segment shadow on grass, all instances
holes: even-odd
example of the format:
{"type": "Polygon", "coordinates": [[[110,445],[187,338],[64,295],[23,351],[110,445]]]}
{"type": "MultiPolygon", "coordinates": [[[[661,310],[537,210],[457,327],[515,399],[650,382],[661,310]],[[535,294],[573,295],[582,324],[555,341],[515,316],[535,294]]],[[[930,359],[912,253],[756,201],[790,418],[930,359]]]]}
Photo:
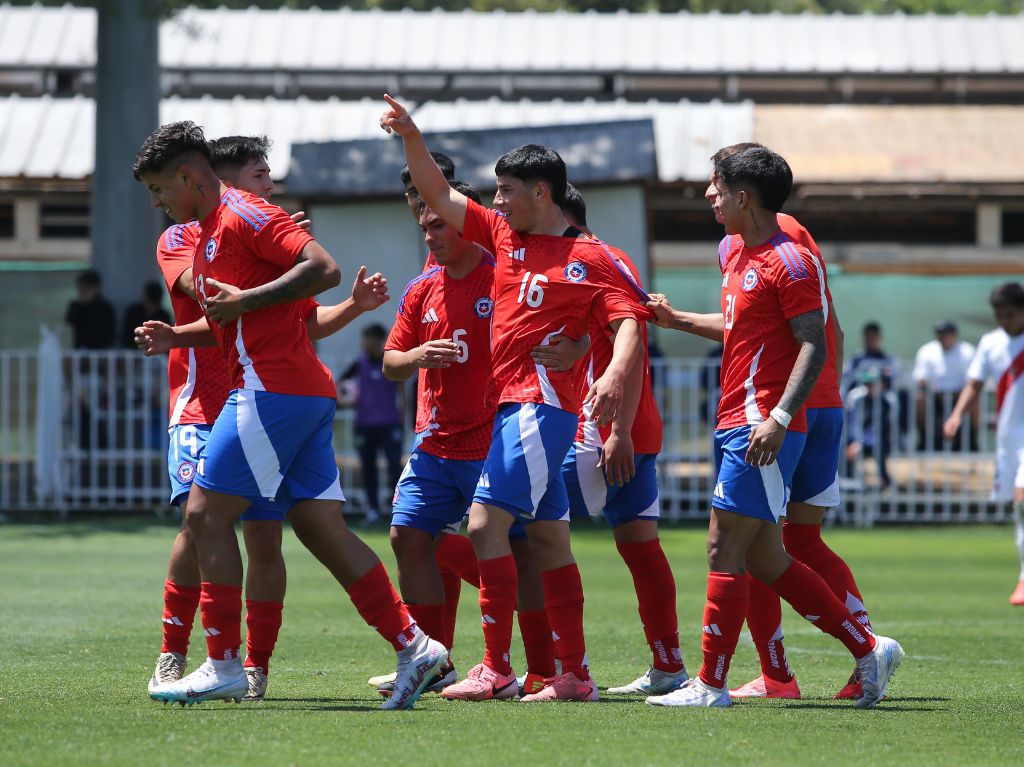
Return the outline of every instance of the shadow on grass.
{"type": "MultiPolygon", "coordinates": [[[[906,698],[899,701],[888,701],[872,708],[871,711],[896,713],[903,712],[922,712],[947,711],[945,706],[926,706],[902,705],[906,698]]],[[[801,701],[797,702],[780,704],[776,708],[805,710],[810,709],[833,710],[856,710],[852,704],[839,702],[833,703],[828,702],[814,703],[801,701]]],[[[922,698],[920,699],[910,699],[911,704],[914,700],[922,701],[937,700],[941,701],[949,699],[936,699],[922,698]]]]}

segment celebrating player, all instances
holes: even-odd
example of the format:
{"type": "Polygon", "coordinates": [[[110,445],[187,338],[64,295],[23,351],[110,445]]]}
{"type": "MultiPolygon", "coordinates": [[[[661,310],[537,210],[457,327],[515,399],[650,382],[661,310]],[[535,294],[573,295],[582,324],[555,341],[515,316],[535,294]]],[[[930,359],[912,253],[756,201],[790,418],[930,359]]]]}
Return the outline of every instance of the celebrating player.
{"type": "Polygon", "coordinates": [[[745,244],[723,261],[722,314],[680,319],[654,299],[651,306],[663,324],[690,322],[695,333],[724,338],[722,390],[715,441],[717,477],[714,487],[708,548],[708,597],[704,612],[703,663],[699,676],[675,692],[646,699],[649,704],[671,706],[731,706],[727,683],[728,668],[749,605],[747,569],[825,632],[839,638],[857,660],[863,691],[855,705],[868,708],[882,699],[904,652],[896,641],[867,632],[818,575],[785,552],[778,519],[785,509],[787,491],[806,439],[807,419],[802,408],[826,361],[825,313],[828,306],[814,256],[779,230],[776,217],[792,188],[792,174],[784,158],[762,147],[753,147],[721,159],[715,166],[717,197],[714,208],[729,235],[739,235],[745,244]]]}
{"type": "Polygon", "coordinates": [[[189,121],[162,126],[145,141],[137,156],[133,174],[149,188],[154,207],[161,207],[178,223],[200,220],[200,238],[193,265],[193,285],[219,344],[227,358],[234,388],[213,427],[187,502],[186,522],[193,537],[202,578],[200,605],[209,658],[198,670],[153,692],[153,698],[184,703],[243,696],[248,685],[239,655],[242,565],[232,523],[257,500],[276,499],[289,509],[297,535],[344,586],[361,614],[398,652],[396,692],[384,708],[412,707],[427,680],[448,658],[443,646],[426,636],[408,615],[377,556],[346,528],[340,513],[341,491],[331,440],[336,393],[329,373],[316,356],[303,324],[303,300],[338,283],[340,272],[328,253],[277,207],[243,191],[226,187],[211,169],[209,148],[200,129],[189,121]]]}
{"type": "Polygon", "coordinates": [[[1011,503],[1015,527],[1015,540],[1021,562],[1019,581],[1010,598],[1011,605],[1024,606],[1024,286],[1016,282],[1007,282],[994,288],[989,298],[999,328],[984,335],[980,341],[967,373],[967,381],[951,414],[943,426],[946,439],[954,439],[959,431],[964,413],[972,407],[986,380],[996,381],[997,426],[996,431],[996,464],[992,498],[999,503],[1011,503]]]}

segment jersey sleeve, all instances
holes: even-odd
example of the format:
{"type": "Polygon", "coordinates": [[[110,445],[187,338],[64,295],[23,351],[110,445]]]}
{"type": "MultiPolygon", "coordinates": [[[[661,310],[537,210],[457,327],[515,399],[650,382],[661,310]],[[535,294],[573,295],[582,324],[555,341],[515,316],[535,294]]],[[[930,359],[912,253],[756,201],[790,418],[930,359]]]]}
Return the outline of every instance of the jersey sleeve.
{"type": "Polygon", "coordinates": [[[420,301],[420,293],[415,286],[410,286],[403,297],[396,312],[395,320],[385,344],[385,350],[408,351],[420,345],[418,330],[418,324],[415,320],[419,313],[417,308],[420,301]]]}
{"type": "Polygon", "coordinates": [[[823,286],[819,278],[817,269],[810,254],[804,248],[790,248],[784,256],[780,256],[779,261],[771,271],[770,276],[779,297],[779,302],[786,320],[816,310],[824,311],[825,299],[823,286]]]}
{"type": "MultiPolygon", "coordinates": [[[[246,201],[245,205],[252,205],[256,212],[249,208],[241,208],[242,212],[255,218],[256,224],[249,229],[252,233],[255,255],[284,269],[291,268],[305,246],[314,239],[310,234],[297,225],[285,211],[278,207],[261,201],[246,201]]],[[[242,218],[246,219],[245,215],[240,214],[242,218]]]]}
{"type": "Polygon", "coordinates": [[[169,294],[173,294],[180,291],[177,286],[178,281],[183,272],[192,267],[194,257],[197,235],[197,227],[185,225],[175,225],[168,228],[161,236],[158,242],[156,259],[169,294]]]}
{"type": "Polygon", "coordinates": [[[503,216],[496,211],[479,204],[472,200],[467,199],[464,223],[462,233],[463,239],[479,244],[493,254],[498,254],[498,243],[507,237],[510,230],[503,216]]]}
{"type": "Polygon", "coordinates": [[[970,380],[981,382],[985,381],[991,376],[992,370],[989,360],[988,347],[988,337],[983,337],[979,343],[966,373],[966,377],[970,380]]]}
{"type": "Polygon", "coordinates": [[[624,266],[616,260],[610,251],[602,247],[603,253],[599,253],[588,262],[589,279],[596,287],[593,305],[593,309],[600,324],[605,327],[615,320],[632,318],[642,323],[654,318],[653,314],[645,305],[649,298],[647,294],[624,266]]]}

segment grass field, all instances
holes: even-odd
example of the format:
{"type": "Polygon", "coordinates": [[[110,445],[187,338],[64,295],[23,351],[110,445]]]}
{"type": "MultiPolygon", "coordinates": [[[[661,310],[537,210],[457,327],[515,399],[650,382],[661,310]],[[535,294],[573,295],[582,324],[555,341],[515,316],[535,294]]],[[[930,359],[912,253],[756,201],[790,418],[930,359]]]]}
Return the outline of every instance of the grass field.
{"type": "MultiPolygon", "coordinates": [[[[290,535],[285,538],[290,581],[282,633],[272,665],[268,701],[255,705],[208,704],[182,709],[151,702],[145,688],[158,648],[161,585],[173,527],[133,521],[0,526],[0,765],[57,764],[182,765],[460,764],[759,765],[1017,765],[1024,763],[1024,610],[1006,603],[1017,570],[1010,531],[1004,527],[832,531],[831,540],[854,567],[877,628],[901,640],[908,654],[884,704],[861,712],[829,698],[850,673],[851,661],[840,645],[787,611],[787,644],[805,699],[738,704],[727,710],[663,710],[645,706],[640,699],[605,699],[595,704],[528,705],[512,702],[466,704],[425,697],[414,712],[378,712],[376,696],[363,680],[393,666],[391,650],[361,623],[344,594],[290,535]]],[[[648,665],[630,580],[605,531],[587,529],[574,538],[587,592],[586,618],[592,671],[602,687],[631,680],[648,665]]],[[[662,536],[676,571],[684,653],[691,670],[697,670],[705,572],[702,529],[667,529],[662,536]]],[[[473,589],[466,588],[454,658],[463,672],[479,659],[482,645],[473,589]]],[[[730,677],[737,684],[756,674],[755,653],[744,636],[730,677]]],[[[367,535],[393,569],[383,531],[367,535]]],[[[198,629],[193,640],[192,668],[204,654],[198,629]]]]}

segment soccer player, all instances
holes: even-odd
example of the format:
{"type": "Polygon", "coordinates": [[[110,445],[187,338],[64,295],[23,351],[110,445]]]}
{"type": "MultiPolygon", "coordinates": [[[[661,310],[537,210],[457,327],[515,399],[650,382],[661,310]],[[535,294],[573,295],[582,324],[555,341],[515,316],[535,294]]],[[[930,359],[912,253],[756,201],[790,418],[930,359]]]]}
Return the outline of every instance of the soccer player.
{"type": "Polygon", "coordinates": [[[386,95],[388,106],[380,120],[383,129],[401,135],[413,181],[425,202],[468,240],[477,242],[496,256],[492,329],[492,391],[498,406],[491,444],[470,510],[469,533],[479,560],[485,651],[484,661],[470,671],[467,679],[443,690],[444,697],[471,700],[514,697],[517,683],[509,659],[517,576],[507,533],[516,519],[526,520],[530,545],[542,571],[545,605],[563,672],[537,693],[523,696],[522,701],[597,700],[598,690],[588,671],[585,655],[582,582],[569,544],[568,505],[559,467],[575,436],[579,399],[569,374],[548,373],[530,358],[531,349],[559,332],[576,339],[584,335],[590,314],[597,311],[616,336],[612,363],[590,392],[599,425],[613,420],[620,405],[626,370],[640,358],[640,334],[637,316],[646,316],[637,303],[616,286],[614,274],[617,270],[606,249],[567,224],[559,206],[565,192],[565,164],[553,150],[535,145],[522,146],[497,160],[497,211],[487,210],[451,188],[429,155],[424,140],[406,109],[386,95]]]}
{"type": "Polygon", "coordinates": [[[981,338],[967,373],[967,381],[951,414],[944,424],[944,434],[947,439],[954,439],[959,431],[964,414],[970,410],[987,379],[995,381],[997,417],[996,440],[996,463],[992,497],[998,503],[1011,503],[1015,528],[1015,540],[1021,562],[1020,576],[1017,585],[1010,598],[1011,605],[1024,606],[1024,286],[1017,282],[1006,282],[991,291],[990,300],[998,327],[981,338]]]}
{"type": "MultiPolygon", "coordinates": [[[[135,331],[144,349],[155,343],[156,334],[164,334],[168,348],[150,352],[167,351],[170,398],[168,469],[172,489],[170,503],[183,509],[213,422],[227,398],[230,389],[225,359],[219,349],[171,347],[174,330],[165,323],[152,323],[135,331]]],[[[249,684],[245,700],[260,700],[265,696],[270,661],[281,624],[286,570],[281,553],[281,513],[275,502],[260,500],[242,515],[242,530],[250,565],[246,575],[246,654],[244,665],[249,684]]],[[[200,576],[193,543],[187,525],[183,524],[172,547],[164,589],[163,642],[149,689],[178,680],[183,675],[191,631],[200,596],[200,576]]],[[[157,261],[163,275],[176,320],[182,326],[201,320],[210,344],[215,343],[192,289],[192,263],[200,228],[198,221],[169,227],[158,240],[157,261]]],[[[230,186],[269,200],[273,190],[267,158],[269,143],[265,137],[228,136],[211,142],[211,165],[220,178],[230,186]]],[[[387,281],[378,274],[366,280],[364,267],[353,287],[353,295],[341,307],[319,307],[306,318],[311,339],[323,337],[365,311],[373,310],[387,300],[387,281]]],[[[193,340],[207,341],[197,333],[193,340]]]]}
{"type": "Polygon", "coordinates": [[[349,594],[360,613],[398,652],[396,692],[383,708],[411,708],[429,677],[448,659],[443,646],[426,636],[408,615],[377,556],[345,526],[340,510],[342,495],[330,437],[336,400],[333,380],[316,355],[303,324],[303,300],[338,283],[339,271],[331,256],[280,209],[246,192],[224,186],[211,168],[209,147],[200,129],[189,121],[161,126],[141,146],[132,172],[150,190],[153,206],[163,208],[175,222],[200,221],[200,240],[193,263],[193,285],[231,370],[233,390],[212,429],[187,502],[186,522],[194,540],[202,579],[200,605],[209,658],[198,670],[153,692],[155,699],[184,702],[243,697],[248,685],[239,655],[242,565],[232,524],[257,500],[276,499],[289,509],[291,523],[301,541],[324,563],[349,594]]]}
{"type": "MultiPolygon", "coordinates": [[[[649,704],[671,706],[731,706],[727,682],[728,667],[749,605],[747,570],[824,631],[840,640],[857,660],[863,691],[857,707],[873,706],[882,699],[904,652],[896,641],[867,632],[819,575],[786,553],[778,520],[785,509],[787,491],[806,439],[807,420],[803,407],[827,359],[824,311],[828,305],[814,257],[805,248],[780,235],[776,217],[792,188],[792,174],[784,158],[762,147],[753,147],[721,159],[715,166],[716,208],[728,235],[739,235],[745,244],[723,263],[722,315],[704,315],[692,323],[698,334],[724,338],[721,399],[715,441],[717,477],[714,487],[708,545],[708,599],[704,611],[703,663],[699,676],[675,692],[646,699],[649,704]]],[[[684,324],[655,299],[651,302],[661,324],[684,324]]]]}

